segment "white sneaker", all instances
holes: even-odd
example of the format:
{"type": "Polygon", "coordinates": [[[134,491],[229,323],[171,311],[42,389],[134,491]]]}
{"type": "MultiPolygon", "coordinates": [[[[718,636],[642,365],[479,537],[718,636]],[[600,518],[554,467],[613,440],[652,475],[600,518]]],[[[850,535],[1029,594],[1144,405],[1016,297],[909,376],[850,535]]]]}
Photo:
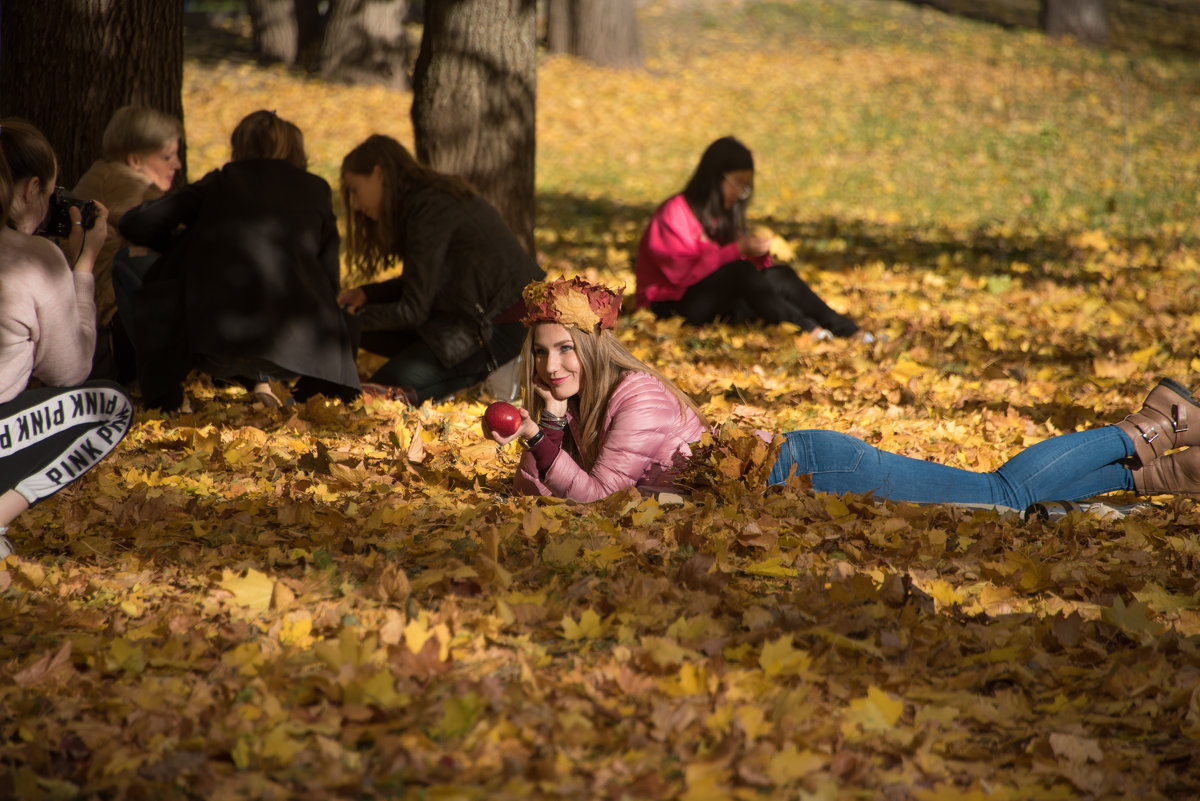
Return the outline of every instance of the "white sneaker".
{"type": "Polygon", "coordinates": [[[268,382],[267,381],[257,382],[253,389],[253,395],[256,400],[268,408],[281,408],[283,405],[282,401],[276,396],[268,382]]]}
{"type": "Polygon", "coordinates": [[[833,341],[834,337],[833,333],[829,330],[821,327],[817,327],[810,332],[810,335],[815,342],[829,342],[833,341]]]}
{"type": "Polygon", "coordinates": [[[4,535],[0,533],[0,562],[2,562],[9,556],[15,554],[15,550],[12,545],[11,541],[4,535]]]}
{"type": "Polygon", "coordinates": [[[869,345],[877,342],[884,343],[888,342],[889,338],[887,334],[876,334],[868,331],[860,330],[855,336],[861,343],[869,345]]]}

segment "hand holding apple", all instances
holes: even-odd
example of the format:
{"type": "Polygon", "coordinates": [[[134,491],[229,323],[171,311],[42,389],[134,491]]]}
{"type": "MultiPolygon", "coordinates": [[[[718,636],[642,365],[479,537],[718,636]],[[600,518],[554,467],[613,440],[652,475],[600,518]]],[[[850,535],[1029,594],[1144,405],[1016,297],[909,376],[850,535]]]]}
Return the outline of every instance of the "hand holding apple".
{"type": "Polygon", "coordinates": [[[535,436],[540,429],[537,422],[530,417],[528,411],[505,402],[495,402],[486,409],[481,421],[481,426],[484,436],[492,439],[502,445],[509,443],[518,436],[529,438],[535,436]]]}
{"type": "Polygon", "coordinates": [[[512,404],[502,401],[498,401],[489,405],[483,415],[484,423],[494,432],[505,438],[515,435],[519,430],[522,420],[522,416],[520,410],[512,404]]]}

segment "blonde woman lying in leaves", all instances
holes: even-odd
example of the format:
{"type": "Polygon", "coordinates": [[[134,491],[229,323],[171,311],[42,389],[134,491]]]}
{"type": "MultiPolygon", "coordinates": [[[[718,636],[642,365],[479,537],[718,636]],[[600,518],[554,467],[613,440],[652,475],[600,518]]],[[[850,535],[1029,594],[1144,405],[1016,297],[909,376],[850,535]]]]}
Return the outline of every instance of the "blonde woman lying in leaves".
{"type": "MultiPolygon", "coordinates": [[[[664,376],[629,353],[611,333],[621,305],[621,293],[577,279],[533,283],[525,288],[526,364],[530,366],[524,382],[524,407],[516,434],[502,436],[483,423],[484,434],[502,445],[520,436],[524,450],[514,485],[518,492],[588,502],[632,486],[646,492],[669,490],[681,460],[709,426],[690,399],[664,376]]],[[[1167,454],[1172,449],[1200,444],[1200,408],[1184,386],[1164,378],[1148,395],[1141,409],[1117,424],[1053,437],[1023,450],[994,472],[974,472],[882,451],[850,435],[824,430],[789,431],[768,481],[782,484],[791,473],[811,475],[814,490],[829,493],[870,493],[879,498],[920,503],[991,504],[1021,509],[1041,501],[1082,499],[1113,491],[1132,490],[1142,493],[1200,493],[1200,447],[1167,454]]]]}

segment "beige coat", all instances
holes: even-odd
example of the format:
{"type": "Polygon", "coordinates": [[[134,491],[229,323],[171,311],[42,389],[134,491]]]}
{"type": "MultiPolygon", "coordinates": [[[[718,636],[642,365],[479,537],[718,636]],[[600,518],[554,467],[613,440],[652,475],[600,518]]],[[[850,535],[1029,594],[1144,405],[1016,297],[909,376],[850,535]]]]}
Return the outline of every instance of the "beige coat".
{"type": "Polygon", "coordinates": [[[117,311],[112,279],[113,260],[117,252],[128,244],[118,230],[119,219],[128,210],[142,203],[162,196],[163,192],[151,183],[149,178],[119,162],[102,159],[95,162],[80,179],[72,191],[74,195],[86,200],[97,200],[109,210],[107,238],[98,255],[94,268],[97,318],[100,323],[108,324],[117,311]]]}

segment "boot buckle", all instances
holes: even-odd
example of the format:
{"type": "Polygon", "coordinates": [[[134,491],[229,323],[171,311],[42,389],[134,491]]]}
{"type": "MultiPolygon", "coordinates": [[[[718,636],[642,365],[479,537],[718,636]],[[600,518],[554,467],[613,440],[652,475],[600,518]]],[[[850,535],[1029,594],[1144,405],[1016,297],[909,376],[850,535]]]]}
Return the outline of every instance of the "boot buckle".
{"type": "Polygon", "coordinates": [[[1175,433],[1183,433],[1188,431],[1187,416],[1186,407],[1182,407],[1177,404],[1173,404],[1171,409],[1172,415],[1172,422],[1175,433]]]}

